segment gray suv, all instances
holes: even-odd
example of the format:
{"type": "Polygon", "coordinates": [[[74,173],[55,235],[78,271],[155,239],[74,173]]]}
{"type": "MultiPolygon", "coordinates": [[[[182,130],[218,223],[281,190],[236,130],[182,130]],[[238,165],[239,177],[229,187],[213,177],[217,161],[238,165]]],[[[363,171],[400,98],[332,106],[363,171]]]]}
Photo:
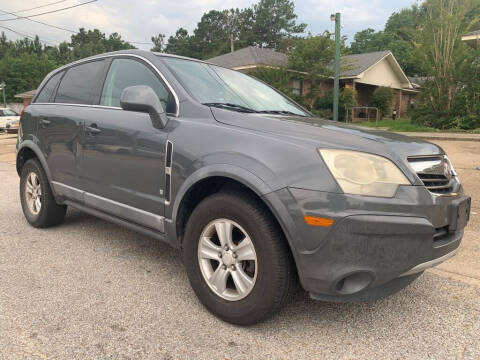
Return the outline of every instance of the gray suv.
{"type": "Polygon", "coordinates": [[[469,217],[470,198],[464,195],[458,178],[443,149],[431,143],[386,132],[370,131],[319,119],[288,98],[260,81],[239,72],[192,59],[134,50],[109,53],[74,62],[50,73],[40,85],[31,105],[24,111],[19,132],[17,170],[20,177],[20,199],[25,217],[32,226],[41,228],[60,224],[70,206],[163,241],[182,251],[188,277],[197,296],[210,311],[228,322],[245,325],[257,322],[274,313],[294,295],[300,285],[315,299],[327,301],[363,301],[392,294],[415,280],[424,270],[449,258],[456,253],[469,217]]]}

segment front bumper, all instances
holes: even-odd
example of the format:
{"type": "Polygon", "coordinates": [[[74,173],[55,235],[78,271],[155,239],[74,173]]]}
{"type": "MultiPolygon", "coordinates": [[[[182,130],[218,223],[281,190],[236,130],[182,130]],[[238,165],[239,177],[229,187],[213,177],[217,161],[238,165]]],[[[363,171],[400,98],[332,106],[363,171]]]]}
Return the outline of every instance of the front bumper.
{"type": "Polygon", "coordinates": [[[384,296],[396,291],[405,286],[430,266],[434,266],[454,255],[462,239],[464,223],[457,225],[452,216],[457,203],[470,200],[465,195],[449,196],[435,196],[422,186],[401,186],[394,198],[381,198],[322,192],[290,188],[277,191],[275,195],[288,214],[279,214],[294,254],[302,286],[315,298],[336,301],[361,300],[384,296]],[[336,222],[330,227],[320,227],[308,226],[303,219],[303,215],[318,216],[332,219],[336,222]]]}

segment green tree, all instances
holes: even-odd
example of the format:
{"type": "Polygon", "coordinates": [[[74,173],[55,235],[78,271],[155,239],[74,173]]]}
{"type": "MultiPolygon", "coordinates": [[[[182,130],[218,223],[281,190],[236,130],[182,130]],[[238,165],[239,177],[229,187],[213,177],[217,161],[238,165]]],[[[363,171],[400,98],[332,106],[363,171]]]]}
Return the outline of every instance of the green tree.
{"type": "Polygon", "coordinates": [[[287,0],[260,0],[260,2],[254,5],[253,8],[255,22],[253,28],[253,33],[256,35],[255,44],[260,47],[265,47],[277,49],[280,45],[282,39],[292,37],[297,34],[303,33],[307,25],[303,23],[297,24],[296,20],[297,16],[294,10],[294,2],[287,0]]]}
{"type": "Polygon", "coordinates": [[[135,47],[122,39],[120,35],[116,33],[111,34],[107,39],[106,35],[97,29],[87,31],[83,28],[80,28],[78,33],[71,36],[71,41],[69,45],[73,52],[73,58],[78,59],[106,52],[127,49],[132,49],[135,47]]]}
{"type": "Polygon", "coordinates": [[[334,42],[327,33],[322,35],[314,36],[310,34],[305,38],[296,39],[292,41],[292,45],[288,53],[288,68],[298,72],[298,77],[306,81],[309,85],[309,90],[305,98],[305,104],[309,109],[313,109],[316,99],[324,93],[323,84],[327,78],[331,77],[333,73],[331,64],[334,58],[334,42]]]}
{"type": "Polygon", "coordinates": [[[253,44],[254,40],[254,14],[251,8],[241,9],[232,9],[220,11],[213,10],[203,15],[195,30],[191,40],[199,58],[206,59],[227,53],[233,50],[245,47],[253,44]]]}
{"type": "Polygon", "coordinates": [[[200,57],[194,45],[193,36],[189,35],[187,30],[183,28],[179,28],[176,32],[174,36],[170,36],[165,47],[165,52],[167,53],[196,58],[200,57]]]}
{"type": "Polygon", "coordinates": [[[480,1],[462,0],[427,0],[423,5],[425,9],[425,17],[424,30],[419,36],[420,50],[423,55],[422,60],[422,68],[431,80],[422,86],[422,91],[419,105],[413,115],[412,120],[419,124],[441,128],[449,128],[453,127],[468,128],[478,126],[479,111],[478,80],[480,56],[478,49],[472,49],[461,41],[461,35],[479,24],[480,1]]]}
{"type": "Polygon", "coordinates": [[[48,73],[59,66],[87,56],[110,51],[133,48],[132,45],[124,41],[118,33],[113,33],[108,36],[96,29],[90,30],[80,29],[77,34],[72,35],[70,43],[63,42],[57,46],[43,45],[40,41],[38,37],[21,39],[14,41],[8,40],[4,33],[0,34],[0,81],[5,81],[7,85],[6,90],[7,101],[20,101],[13,96],[20,92],[28,91],[36,88],[48,73]]]}
{"type": "Polygon", "coordinates": [[[157,36],[153,36],[152,35],[151,40],[154,45],[151,49],[150,51],[155,52],[163,52],[165,48],[165,35],[163,34],[158,34],[157,36]]]}
{"type": "Polygon", "coordinates": [[[422,70],[421,65],[421,55],[417,51],[418,46],[417,41],[418,34],[422,31],[422,23],[425,11],[424,8],[415,4],[410,8],[403,9],[398,12],[394,12],[389,18],[386,23],[384,31],[376,31],[370,28],[361,31],[356,33],[350,47],[352,54],[391,50],[404,71],[411,76],[421,74],[422,70]]]}
{"type": "Polygon", "coordinates": [[[236,36],[235,22],[239,12],[239,10],[230,9],[222,11],[212,10],[204,14],[203,15],[194,32],[193,40],[199,52],[199,57],[203,59],[209,58],[226,53],[230,48],[230,36],[236,36]]]}
{"type": "Polygon", "coordinates": [[[7,85],[6,90],[6,95],[7,101],[18,101],[14,96],[15,94],[35,89],[48,73],[57,67],[56,63],[45,55],[40,55],[40,56],[24,53],[18,56],[8,55],[1,59],[0,64],[0,81],[4,81],[7,85]]]}

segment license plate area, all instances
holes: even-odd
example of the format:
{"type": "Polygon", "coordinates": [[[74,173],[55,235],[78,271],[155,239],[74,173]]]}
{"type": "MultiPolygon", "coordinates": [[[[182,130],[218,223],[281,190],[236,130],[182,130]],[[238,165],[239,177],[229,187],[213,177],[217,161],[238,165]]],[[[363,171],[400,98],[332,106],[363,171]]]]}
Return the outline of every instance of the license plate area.
{"type": "Polygon", "coordinates": [[[471,199],[470,197],[460,199],[456,200],[450,205],[450,213],[449,230],[452,231],[460,230],[466,226],[469,220],[470,215],[471,199]]]}

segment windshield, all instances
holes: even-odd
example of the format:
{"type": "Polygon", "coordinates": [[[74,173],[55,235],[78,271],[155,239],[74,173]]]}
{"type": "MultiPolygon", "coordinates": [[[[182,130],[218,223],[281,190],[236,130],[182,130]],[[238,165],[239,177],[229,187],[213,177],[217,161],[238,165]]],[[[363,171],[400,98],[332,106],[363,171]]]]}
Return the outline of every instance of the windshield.
{"type": "Polygon", "coordinates": [[[12,110],[10,109],[4,109],[3,111],[3,115],[6,116],[18,116],[18,114],[12,110]]]}
{"type": "Polygon", "coordinates": [[[173,71],[189,92],[198,102],[210,106],[215,106],[243,112],[261,112],[283,114],[293,114],[303,116],[310,116],[291,100],[281,94],[263,83],[249,76],[239,72],[217,66],[184,59],[163,57],[163,59],[169,68],[173,71]]]}

